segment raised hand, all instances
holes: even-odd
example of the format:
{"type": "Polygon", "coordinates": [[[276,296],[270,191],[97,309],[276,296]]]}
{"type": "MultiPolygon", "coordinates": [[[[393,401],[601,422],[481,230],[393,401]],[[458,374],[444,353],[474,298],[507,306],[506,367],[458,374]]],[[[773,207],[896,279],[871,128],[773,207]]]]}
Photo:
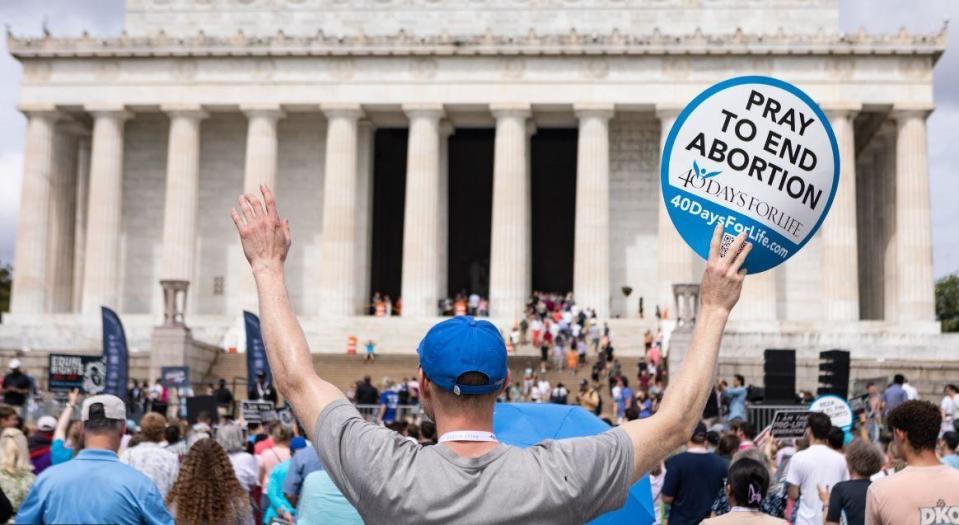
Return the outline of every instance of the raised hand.
{"type": "Polygon", "coordinates": [[[703,306],[716,307],[730,312],[739,299],[746,270],[742,266],[753,245],[746,242],[746,233],[744,232],[737,236],[726,252],[725,256],[720,256],[720,246],[723,230],[722,224],[717,224],[711,241],[709,255],[700,291],[703,306]]]}
{"type": "Polygon", "coordinates": [[[292,242],[288,220],[279,218],[273,194],[267,186],[261,185],[262,200],[252,194],[241,195],[238,200],[239,211],[231,208],[231,216],[239,233],[244,253],[254,272],[264,269],[281,269],[289,251],[292,242]]]}
{"type": "Polygon", "coordinates": [[[68,394],[68,404],[71,406],[76,406],[80,398],[80,393],[78,389],[72,389],[68,394]]]}

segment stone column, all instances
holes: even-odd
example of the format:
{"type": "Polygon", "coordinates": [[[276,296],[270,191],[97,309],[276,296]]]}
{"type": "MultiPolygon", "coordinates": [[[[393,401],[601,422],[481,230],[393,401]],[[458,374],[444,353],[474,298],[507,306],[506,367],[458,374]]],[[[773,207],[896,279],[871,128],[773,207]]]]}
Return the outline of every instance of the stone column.
{"type": "Polygon", "coordinates": [[[894,109],[893,115],[897,123],[896,158],[896,191],[895,204],[897,211],[897,253],[899,321],[905,323],[916,321],[934,321],[934,282],[932,268],[932,241],[931,230],[926,119],[929,111],[922,109],[894,109]]]}
{"type": "Polygon", "coordinates": [[[28,118],[23,163],[23,177],[21,189],[21,202],[17,227],[14,266],[16,270],[12,287],[11,312],[15,314],[43,314],[47,307],[47,246],[51,189],[50,181],[54,165],[54,146],[55,124],[61,115],[51,106],[24,107],[20,109],[28,118]]]}
{"type": "Polygon", "coordinates": [[[246,145],[244,180],[244,192],[259,195],[259,185],[264,184],[276,191],[277,157],[278,145],[277,132],[278,120],[283,118],[285,114],[278,105],[253,105],[240,107],[248,119],[248,125],[246,145]]]}
{"type": "Polygon", "coordinates": [[[89,199],[90,153],[91,142],[89,136],[81,136],[78,141],[77,158],[77,171],[76,201],[75,209],[76,215],[74,223],[75,227],[74,237],[73,288],[72,311],[79,312],[82,305],[85,253],[89,199]]]}
{"type": "Polygon", "coordinates": [[[837,191],[831,209],[822,226],[823,315],[825,321],[857,321],[859,317],[858,241],[857,234],[856,157],[853,122],[856,109],[830,109],[826,112],[835,133],[839,151],[841,169],[837,191]]]}
{"type": "MultiPolygon", "coordinates": [[[[248,119],[248,123],[245,156],[243,192],[260,196],[260,184],[266,185],[276,193],[277,157],[278,146],[277,131],[278,121],[285,116],[279,105],[245,105],[240,107],[248,119]]],[[[236,302],[230,306],[232,312],[238,313],[242,310],[256,311],[258,306],[257,294],[253,277],[239,243],[234,243],[231,255],[237,263],[228,266],[233,273],[227,277],[227,287],[234,290],[230,295],[236,302]]]]}
{"type": "Polygon", "coordinates": [[[322,315],[346,316],[355,314],[356,302],[356,215],[358,159],[358,120],[364,115],[359,104],[322,105],[328,121],[326,144],[324,193],[322,211],[322,232],[319,271],[319,310],[322,315]]]}
{"type": "Polygon", "coordinates": [[[356,276],[355,313],[362,314],[368,313],[371,299],[371,274],[373,207],[373,160],[375,140],[375,128],[369,120],[360,120],[358,124],[358,172],[357,193],[358,197],[356,214],[357,240],[357,262],[358,272],[356,276]]]}
{"type": "Polygon", "coordinates": [[[160,279],[183,281],[195,283],[195,261],[198,203],[200,139],[200,123],[209,115],[198,106],[166,106],[162,108],[170,117],[162,249],[160,279]]]}
{"type": "Polygon", "coordinates": [[[574,247],[574,296],[578,305],[595,309],[597,316],[604,318],[609,316],[610,289],[609,256],[610,252],[609,211],[609,121],[614,115],[613,105],[575,105],[574,110],[579,121],[577,163],[575,224],[574,247]]]}
{"type": "Polygon", "coordinates": [[[77,123],[72,122],[61,126],[55,137],[54,144],[54,168],[51,173],[50,183],[51,189],[49,215],[47,263],[47,312],[52,313],[65,313],[72,312],[74,284],[74,261],[77,182],[77,160],[79,135],[86,133],[85,129],[77,123]]]}
{"type": "Polygon", "coordinates": [[[124,122],[133,115],[124,110],[122,106],[87,107],[94,119],[91,155],[89,202],[94,203],[88,210],[87,235],[84,269],[82,312],[86,314],[100,315],[100,306],[118,308],[119,254],[119,241],[121,230],[124,122]]]}
{"type": "Polygon", "coordinates": [[[438,194],[439,199],[437,229],[438,248],[437,252],[438,260],[437,273],[440,298],[449,296],[448,273],[449,237],[449,138],[455,131],[452,125],[447,121],[441,121],[440,126],[440,168],[438,194]]]}
{"type": "Polygon", "coordinates": [[[883,273],[881,278],[883,283],[883,315],[882,319],[888,322],[896,322],[899,317],[898,284],[899,278],[897,257],[898,257],[897,213],[896,206],[897,165],[896,144],[897,136],[896,123],[890,120],[883,123],[876,135],[876,140],[881,141],[881,155],[879,161],[881,167],[877,209],[881,210],[880,215],[882,235],[880,243],[883,273]]]}
{"type": "MultiPolygon", "coordinates": [[[[658,294],[655,305],[647,308],[651,311],[656,305],[665,310],[669,318],[676,318],[678,311],[674,300],[673,285],[699,281],[693,276],[693,261],[694,253],[680,236],[670,219],[660,190],[658,209],[657,258],[658,294]]],[[[667,107],[661,107],[655,112],[661,124],[660,145],[660,155],[662,155],[666,140],[680,109],[667,107]]]]}
{"type": "Polygon", "coordinates": [[[444,115],[443,107],[437,103],[416,105],[404,105],[403,109],[410,120],[407,161],[402,272],[402,315],[408,317],[432,317],[438,315],[438,301],[441,296],[438,260],[440,209],[440,120],[444,115]]]}
{"type": "Polygon", "coordinates": [[[492,206],[490,274],[490,312],[492,317],[518,320],[524,309],[526,300],[531,291],[531,240],[529,150],[527,120],[531,114],[530,106],[526,104],[491,105],[492,112],[496,120],[492,206]]]}

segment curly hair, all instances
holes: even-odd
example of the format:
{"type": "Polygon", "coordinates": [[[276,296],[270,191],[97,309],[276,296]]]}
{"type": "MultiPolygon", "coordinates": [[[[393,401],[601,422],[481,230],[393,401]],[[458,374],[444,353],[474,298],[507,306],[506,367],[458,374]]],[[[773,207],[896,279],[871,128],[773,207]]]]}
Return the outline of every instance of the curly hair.
{"type": "Polygon", "coordinates": [[[228,456],[222,447],[213,439],[204,439],[197,442],[191,447],[182,464],[176,481],[166,498],[166,504],[175,510],[177,524],[196,525],[219,523],[233,523],[241,521],[251,513],[249,496],[240,486],[228,456]]]}
{"type": "Polygon", "coordinates": [[[890,412],[888,419],[888,424],[891,429],[903,431],[910,446],[917,451],[924,450],[935,450],[942,419],[939,407],[927,401],[911,400],[902,403],[890,412]]]}

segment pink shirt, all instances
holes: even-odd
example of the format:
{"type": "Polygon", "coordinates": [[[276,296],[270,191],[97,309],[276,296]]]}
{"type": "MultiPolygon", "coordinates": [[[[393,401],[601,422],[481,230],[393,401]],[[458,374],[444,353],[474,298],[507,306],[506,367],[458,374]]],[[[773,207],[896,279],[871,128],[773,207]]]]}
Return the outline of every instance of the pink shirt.
{"type": "Polygon", "coordinates": [[[257,458],[259,470],[260,484],[264,491],[266,490],[270,473],[276,465],[291,458],[291,454],[288,447],[280,446],[274,446],[262,452],[257,458]]]}

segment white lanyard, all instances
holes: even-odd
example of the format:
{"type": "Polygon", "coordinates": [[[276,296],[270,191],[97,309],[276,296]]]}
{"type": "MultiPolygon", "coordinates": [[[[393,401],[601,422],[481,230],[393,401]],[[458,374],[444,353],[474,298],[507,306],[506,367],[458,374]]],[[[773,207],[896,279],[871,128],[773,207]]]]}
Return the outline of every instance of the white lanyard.
{"type": "Polygon", "coordinates": [[[735,506],[730,509],[730,512],[745,512],[756,513],[760,512],[760,509],[744,507],[736,506],[735,506]]]}
{"type": "Polygon", "coordinates": [[[443,443],[449,441],[461,441],[484,442],[496,442],[498,441],[492,432],[482,431],[473,431],[466,430],[462,431],[453,431],[445,433],[439,438],[439,443],[443,443]]]}

